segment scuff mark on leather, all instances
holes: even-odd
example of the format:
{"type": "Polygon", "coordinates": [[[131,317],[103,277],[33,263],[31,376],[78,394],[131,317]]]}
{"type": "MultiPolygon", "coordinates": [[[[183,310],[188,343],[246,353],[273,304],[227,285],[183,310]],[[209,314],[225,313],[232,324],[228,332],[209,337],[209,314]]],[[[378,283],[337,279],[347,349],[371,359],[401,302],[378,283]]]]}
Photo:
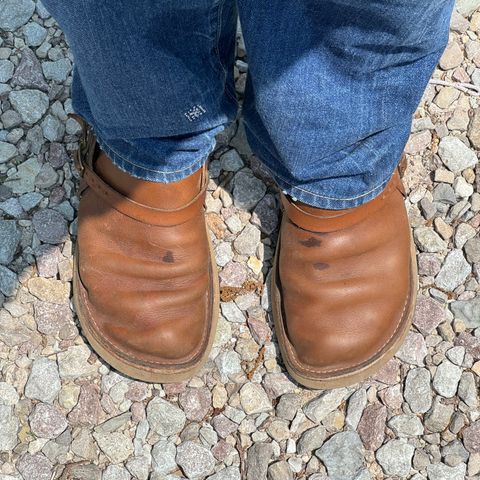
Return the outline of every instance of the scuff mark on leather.
{"type": "Polygon", "coordinates": [[[311,247],[316,247],[321,245],[321,240],[318,239],[314,237],[311,237],[306,240],[301,240],[299,243],[306,247],[310,248],[311,247]]]}
{"type": "Polygon", "coordinates": [[[172,252],[168,250],[162,258],[163,262],[168,263],[174,263],[174,257],[172,252]]]}

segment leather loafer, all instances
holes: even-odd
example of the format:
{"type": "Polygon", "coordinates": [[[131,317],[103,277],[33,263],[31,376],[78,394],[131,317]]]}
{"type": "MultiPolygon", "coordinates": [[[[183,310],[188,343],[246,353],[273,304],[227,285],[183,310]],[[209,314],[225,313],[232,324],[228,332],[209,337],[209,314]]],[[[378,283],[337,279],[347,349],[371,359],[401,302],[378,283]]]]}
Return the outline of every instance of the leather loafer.
{"type": "Polygon", "coordinates": [[[286,367],[292,377],[302,385],[313,388],[336,388],[357,383],[379,370],[400,349],[411,324],[416,300],[417,286],[416,254],[404,201],[405,192],[397,169],[383,191],[372,200],[358,207],[342,210],[329,210],[312,207],[281,194],[283,214],[272,274],[272,312],[281,353],[286,367]]]}
{"type": "Polygon", "coordinates": [[[74,161],[81,176],[77,239],[74,260],[74,303],[83,333],[99,356],[119,371],[136,379],[159,383],[177,382],[190,378],[200,369],[207,359],[212,345],[218,316],[219,296],[217,271],[204,213],[204,202],[208,176],[206,166],[181,181],[166,184],[141,180],[129,175],[117,168],[100,148],[92,129],[79,114],[69,114],[82,125],[83,135],[74,161]]]}

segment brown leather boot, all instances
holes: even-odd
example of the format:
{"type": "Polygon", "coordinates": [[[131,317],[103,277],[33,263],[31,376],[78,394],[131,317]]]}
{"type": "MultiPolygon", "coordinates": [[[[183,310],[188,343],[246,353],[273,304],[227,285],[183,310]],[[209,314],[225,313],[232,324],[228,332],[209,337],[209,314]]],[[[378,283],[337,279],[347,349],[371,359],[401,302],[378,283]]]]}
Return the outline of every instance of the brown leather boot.
{"type": "Polygon", "coordinates": [[[181,381],[190,377],[206,362],[213,341],[218,313],[219,294],[217,271],[204,216],[204,201],[208,176],[205,166],[184,180],[167,184],[139,180],[119,170],[99,147],[92,129],[78,114],[71,114],[83,127],[83,136],[76,157],[76,165],[81,174],[80,201],[74,275],[74,303],[83,332],[96,352],[107,362],[121,372],[140,380],[165,383],[181,381]]]}
{"type": "Polygon", "coordinates": [[[305,386],[316,388],[335,388],[359,382],[378,370],[391,358],[400,347],[410,327],[414,310],[417,288],[417,274],[415,250],[404,202],[404,190],[397,170],[382,193],[370,201],[358,207],[344,210],[324,210],[296,202],[281,194],[283,215],[272,274],[272,308],[276,331],[284,363],[292,377],[305,386]]]}

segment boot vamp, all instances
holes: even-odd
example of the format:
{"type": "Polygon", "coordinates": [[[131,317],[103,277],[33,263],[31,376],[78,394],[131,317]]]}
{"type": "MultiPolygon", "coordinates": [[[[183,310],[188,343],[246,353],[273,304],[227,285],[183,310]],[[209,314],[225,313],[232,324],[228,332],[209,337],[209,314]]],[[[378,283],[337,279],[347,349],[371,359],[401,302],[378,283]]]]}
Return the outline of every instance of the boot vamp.
{"type": "Polygon", "coordinates": [[[300,228],[287,219],[283,220],[280,235],[279,274],[282,292],[282,304],[286,332],[294,354],[299,361],[315,369],[326,371],[346,369],[359,365],[377,355],[394,335],[400,324],[407,302],[410,285],[410,229],[402,195],[398,192],[392,195],[383,207],[358,223],[346,228],[324,233],[312,232],[300,228]]]}
{"type": "Polygon", "coordinates": [[[126,354],[154,362],[169,362],[187,361],[199,352],[206,337],[211,278],[210,255],[203,211],[183,224],[165,227],[147,224],[133,219],[119,212],[101,200],[91,189],[84,193],[80,204],[78,231],[79,276],[81,281],[83,300],[94,328],[108,342],[126,354]]]}

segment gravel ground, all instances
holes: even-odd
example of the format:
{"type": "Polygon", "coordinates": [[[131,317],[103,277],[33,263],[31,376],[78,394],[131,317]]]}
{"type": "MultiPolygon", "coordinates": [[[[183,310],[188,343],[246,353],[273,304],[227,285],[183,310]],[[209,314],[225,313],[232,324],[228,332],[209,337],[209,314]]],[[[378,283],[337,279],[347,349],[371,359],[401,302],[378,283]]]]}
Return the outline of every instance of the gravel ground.
{"type": "MultiPolygon", "coordinates": [[[[240,124],[221,135],[210,166],[211,179],[207,200],[209,223],[213,232],[222,289],[221,317],[211,358],[200,375],[183,384],[165,385],[137,382],[118,374],[94,354],[79,331],[77,320],[71,309],[72,243],[75,239],[78,177],[72,166],[72,153],[77,145],[79,126],[65,115],[71,111],[70,92],[72,57],[61,31],[40,3],[29,0],[0,0],[0,12],[0,384],[0,480],[86,480],[261,479],[358,480],[396,478],[455,480],[480,478],[480,418],[479,399],[480,353],[480,162],[480,1],[459,0],[452,22],[451,41],[417,111],[406,153],[407,167],[403,178],[409,195],[408,208],[417,246],[421,289],[414,324],[401,351],[375,376],[353,387],[320,391],[304,389],[290,380],[282,366],[269,315],[268,282],[278,223],[278,203],[274,184],[250,151],[240,124]]],[[[240,37],[236,69],[237,87],[241,97],[247,65],[240,37]]]]}

